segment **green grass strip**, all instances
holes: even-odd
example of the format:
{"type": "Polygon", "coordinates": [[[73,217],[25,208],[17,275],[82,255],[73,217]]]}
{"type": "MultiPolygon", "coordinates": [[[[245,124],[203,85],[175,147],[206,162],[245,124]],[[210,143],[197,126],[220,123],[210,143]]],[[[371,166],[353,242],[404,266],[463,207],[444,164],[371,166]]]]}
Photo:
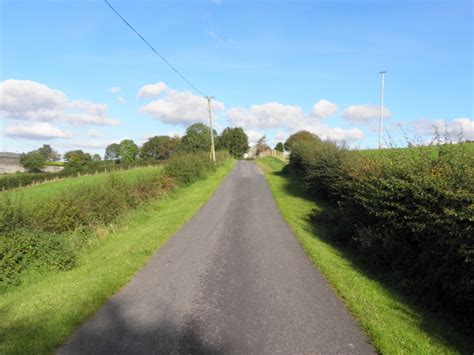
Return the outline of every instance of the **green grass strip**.
{"type": "Polygon", "coordinates": [[[357,319],[361,327],[366,331],[377,350],[385,354],[445,354],[472,353],[473,344],[466,336],[458,332],[443,319],[406,301],[397,291],[381,282],[378,278],[364,267],[359,258],[353,251],[336,245],[327,237],[324,228],[313,225],[309,218],[313,210],[322,208],[307,195],[301,182],[295,178],[281,173],[285,163],[275,158],[268,157],[257,161],[263,170],[277,204],[284,218],[295,234],[307,254],[351,312],[357,319]]]}
{"type": "Polygon", "coordinates": [[[78,266],[70,271],[44,273],[16,288],[0,295],[0,354],[46,354],[51,353],[66,340],[73,330],[97,311],[109,298],[123,287],[157,250],[188,221],[209,198],[224,178],[233,168],[235,161],[229,159],[214,173],[206,179],[176,190],[169,197],[146,204],[120,218],[115,231],[105,235],[79,256],[78,266]]]}

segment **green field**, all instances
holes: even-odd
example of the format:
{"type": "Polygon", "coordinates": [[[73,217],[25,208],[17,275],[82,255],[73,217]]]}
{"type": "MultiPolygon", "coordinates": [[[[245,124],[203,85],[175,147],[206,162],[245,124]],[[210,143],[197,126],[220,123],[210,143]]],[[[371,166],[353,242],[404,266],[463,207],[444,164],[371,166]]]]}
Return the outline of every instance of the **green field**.
{"type": "MultiPolygon", "coordinates": [[[[232,169],[235,162],[229,159],[220,165],[217,170],[206,178],[185,187],[179,187],[165,197],[143,204],[136,209],[128,211],[106,228],[98,229],[94,238],[89,240],[89,245],[79,253],[76,267],[68,271],[53,271],[29,273],[21,285],[10,288],[0,295],[0,353],[25,354],[49,354],[64,342],[74,329],[93,314],[112,295],[122,288],[144,264],[182,225],[188,221],[209,198],[222,180],[232,169]]],[[[85,182],[103,177],[99,176],[82,177],[75,181],[66,181],[28,188],[24,193],[36,198],[51,191],[56,187],[67,188],[78,181],[85,182]]],[[[133,179],[147,172],[147,168],[122,172],[133,179]]]]}
{"type": "Polygon", "coordinates": [[[360,325],[367,333],[379,352],[389,354],[443,354],[472,353],[474,343],[441,318],[421,308],[414,305],[388,284],[381,281],[375,273],[370,271],[358,255],[348,248],[344,248],[332,242],[324,226],[315,225],[309,220],[314,210],[322,210],[325,206],[309,197],[301,182],[297,177],[282,173],[285,163],[275,158],[266,157],[258,162],[264,172],[278,206],[284,218],[298,238],[302,246],[315,265],[324,275],[326,279],[346,305],[349,310],[357,319],[360,325]]]}
{"type": "Polygon", "coordinates": [[[39,201],[45,198],[60,194],[68,190],[78,186],[91,186],[97,184],[106,183],[108,177],[112,174],[131,182],[137,181],[138,179],[143,178],[151,174],[155,174],[163,169],[163,166],[152,166],[148,167],[141,167],[128,170],[124,170],[102,173],[91,175],[86,175],[75,177],[64,178],[59,180],[54,180],[36,185],[32,185],[8,191],[0,192],[0,197],[8,195],[17,198],[21,197],[24,202],[35,201],[33,200],[39,201]]]}
{"type": "MultiPolygon", "coordinates": [[[[397,155],[408,156],[411,154],[419,155],[417,154],[426,154],[429,156],[435,157],[443,148],[443,145],[438,146],[436,145],[429,145],[425,146],[421,146],[400,148],[370,149],[356,150],[365,156],[370,157],[390,156],[397,155]]],[[[469,143],[454,144],[444,145],[444,148],[454,149],[456,151],[471,155],[474,157],[474,143],[469,142],[469,143]]]]}

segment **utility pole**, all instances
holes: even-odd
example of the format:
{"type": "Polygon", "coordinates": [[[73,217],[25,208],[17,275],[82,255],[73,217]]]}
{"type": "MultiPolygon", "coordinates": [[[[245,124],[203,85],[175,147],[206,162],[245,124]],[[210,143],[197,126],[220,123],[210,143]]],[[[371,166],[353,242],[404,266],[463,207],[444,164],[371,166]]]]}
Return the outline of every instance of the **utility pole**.
{"type": "Polygon", "coordinates": [[[208,109],[209,123],[211,139],[211,146],[210,159],[214,162],[212,163],[216,164],[215,147],[214,144],[214,140],[212,124],[212,115],[211,100],[215,98],[216,97],[210,96],[206,96],[205,98],[207,99],[208,103],[208,109]]]}
{"type": "Polygon", "coordinates": [[[380,71],[379,74],[381,74],[381,97],[380,112],[379,131],[379,149],[383,148],[382,147],[382,140],[383,124],[384,96],[384,76],[387,72],[385,69],[384,71],[380,71]]]}

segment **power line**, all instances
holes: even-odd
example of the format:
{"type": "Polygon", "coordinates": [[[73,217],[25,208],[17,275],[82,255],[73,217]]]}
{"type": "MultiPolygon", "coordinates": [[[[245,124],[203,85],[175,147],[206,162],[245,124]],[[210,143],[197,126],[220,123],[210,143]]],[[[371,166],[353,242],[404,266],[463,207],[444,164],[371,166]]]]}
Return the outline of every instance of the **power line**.
{"type": "Polygon", "coordinates": [[[163,56],[140,34],[137,30],[135,30],[133,26],[127,22],[113,6],[106,0],[103,1],[115,12],[115,13],[126,25],[142,39],[142,41],[146,43],[151,49],[156,54],[177,74],[191,87],[198,92],[201,96],[205,97],[205,95],[182,74],[163,56]]]}

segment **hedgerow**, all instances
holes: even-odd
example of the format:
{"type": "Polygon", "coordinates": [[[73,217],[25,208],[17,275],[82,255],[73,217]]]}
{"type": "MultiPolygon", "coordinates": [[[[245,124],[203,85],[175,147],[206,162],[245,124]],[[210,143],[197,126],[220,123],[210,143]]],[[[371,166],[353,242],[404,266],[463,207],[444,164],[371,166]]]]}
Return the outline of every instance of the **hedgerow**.
{"type": "MultiPolygon", "coordinates": [[[[24,202],[21,193],[12,194],[8,192],[0,193],[0,287],[20,282],[21,276],[25,271],[36,268],[66,270],[74,267],[77,253],[98,227],[108,225],[127,210],[133,208],[146,201],[166,194],[180,184],[187,184],[203,178],[215,169],[215,165],[209,162],[209,156],[204,153],[184,155],[171,159],[163,170],[153,170],[134,179],[127,179],[123,174],[111,173],[107,176],[106,183],[100,183],[79,185],[45,198],[24,202]]],[[[218,153],[218,161],[222,162],[229,157],[229,153],[218,153]]]]}
{"type": "Polygon", "coordinates": [[[316,222],[323,220],[331,225],[332,235],[338,241],[352,245],[363,253],[367,262],[392,275],[402,289],[433,308],[453,312],[467,324],[474,324],[474,211],[474,162],[470,148],[466,143],[437,145],[385,152],[368,156],[339,146],[333,143],[316,139],[293,143],[290,159],[290,168],[302,175],[308,190],[315,195],[335,202],[325,212],[314,216],[316,222]]]}

